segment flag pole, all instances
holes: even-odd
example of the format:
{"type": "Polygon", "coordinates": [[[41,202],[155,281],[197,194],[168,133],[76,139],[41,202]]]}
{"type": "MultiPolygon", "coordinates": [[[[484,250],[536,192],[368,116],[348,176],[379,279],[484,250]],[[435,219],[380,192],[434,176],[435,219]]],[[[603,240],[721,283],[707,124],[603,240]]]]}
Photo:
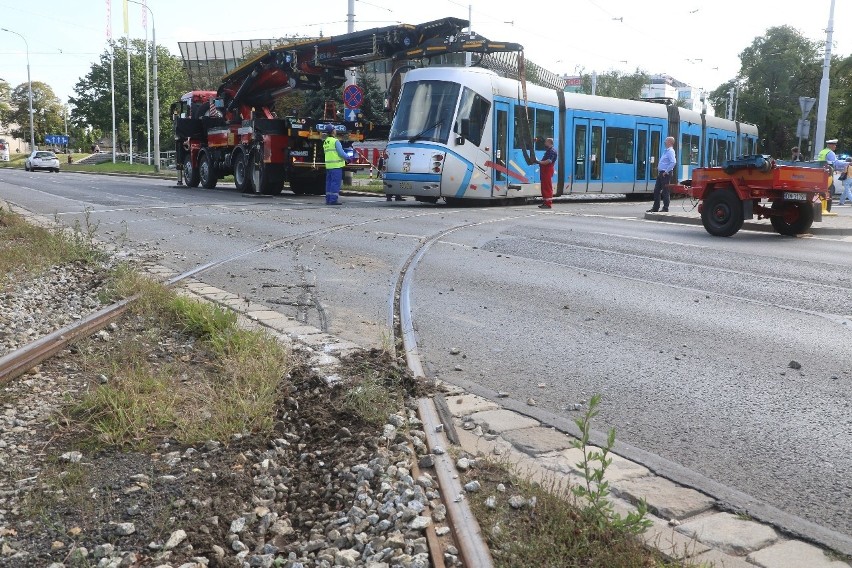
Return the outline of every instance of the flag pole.
{"type": "Polygon", "coordinates": [[[150,103],[150,90],[149,59],[150,53],[148,47],[147,18],[147,11],[146,0],[142,0],[142,24],[145,30],[145,64],[146,86],[146,120],[147,142],[147,162],[150,166],[152,162],[151,149],[151,126],[150,103]]]}
{"type": "Polygon", "coordinates": [[[127,0],[123,0],[124,33],[125,33],[127,60],[127,78],[128,100],[128,133],[129,137],[128,144],[128,151],[129,163],[133,164],[132,115],[131,75],[130,45],[129,30],[128,5],[127,0]]]}
{"type": "Polygon", "coordinates": [[[116,151],[117,135],[116,126],[115,103],[115,91],[114,68],[114,63],[115,47],[112,36],[111,4],[111,0],[106,0],[107,14],[107,36],[110,46],[110,70],[111,92],[112,138],[112,162],[116,164],[116,151]]]}

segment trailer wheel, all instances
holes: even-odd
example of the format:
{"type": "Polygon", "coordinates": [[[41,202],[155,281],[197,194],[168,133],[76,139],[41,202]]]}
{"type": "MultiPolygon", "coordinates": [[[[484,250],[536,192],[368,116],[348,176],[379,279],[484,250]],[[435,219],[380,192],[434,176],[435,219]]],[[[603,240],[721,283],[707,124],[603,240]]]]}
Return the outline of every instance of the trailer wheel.
{"type": "Polygon", "coordinates": [[[283,188],[284,169],[282,164],[267,164],[263,162],[260,152],[256,150],[251,153],[248,166],[248,171],[252,187],[254,192],[266,195],[278,195],[282,192],[283,188]]]}
{"type": "Polygon", "coordinates": [[[708,233],[715,236],[728,237],[737,233],[742,227],[744,220],[742,202],[732,188],[714,190],[704,200],[702,211],[702,222],[708,233]]]}
{"type": "Polygon", "coordinates": [[[240,149],[235,149],[232,159],[233,161],[234,175],[235,185],[237,190],[244,193],[250,192],[252,191],[250,180],[247,173],[247,167],[245,155],[245,152],[240,149]]]}
{"type": "Polygon", "coordinates": [[[193,167],[191,159],[187,157],[182,170],[185,185],[188,187],[196,187],[199,185],[200,181],[199,173],[197,169],[193,167]]]}
{"type": "Polygon", "coordinates": [[[814,219],[814,211],[811,202],[799,203],[793,203],[781,201],[774,201],[771,206],[772,212],[770,219],[772,225],[776,232],[783,235],[794,236],[804,233],[812,226],[814,219]]]}
{"type": "Polygon", "coordinates": [[[198,156],[199,169],[198,175],[201,186],[207,189],[213,189],[216,187],[218,180],[212,158],[209,152],[203,152],[198,156]]]}

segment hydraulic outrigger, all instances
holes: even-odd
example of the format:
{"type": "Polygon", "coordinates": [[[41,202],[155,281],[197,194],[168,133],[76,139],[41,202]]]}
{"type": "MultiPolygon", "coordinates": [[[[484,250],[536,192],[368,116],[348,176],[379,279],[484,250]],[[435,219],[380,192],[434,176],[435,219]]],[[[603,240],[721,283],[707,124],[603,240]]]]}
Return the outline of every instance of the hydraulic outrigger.
{"type": "MultiPolygon", "coordinates": [[[[292,90],[318,90],[325,87],[342,86],[346,79],[346,70],[370,62],[391,59],[395,67],[404,65],[407,60],[468,51],[482,54],[507,51],[523,51],[519,44],[492,41],[462,32],[469,22],[456,18],[446,18],[417,25],[397,25],[323,38],[304,40],[280,46],[260,54],[225,75],[217,91],[192,91],[172,105],[178,166],[186,185],[213,189],[220,178],[232,174],[239,191],[273,195],[279,194],[287,180],[293,193],[322,193],[324,186],[324,158],[319,131],[329,123],[344,134],[343,147],[349,147],[375,130],[371,123],[340,121],[333,106],[327,105],[323,118],[277,117],[273,110],[275,100],[292,90]]],[[[355,156],[347,167],[350,171],[369,167],[369,163],[355,156]]]]}

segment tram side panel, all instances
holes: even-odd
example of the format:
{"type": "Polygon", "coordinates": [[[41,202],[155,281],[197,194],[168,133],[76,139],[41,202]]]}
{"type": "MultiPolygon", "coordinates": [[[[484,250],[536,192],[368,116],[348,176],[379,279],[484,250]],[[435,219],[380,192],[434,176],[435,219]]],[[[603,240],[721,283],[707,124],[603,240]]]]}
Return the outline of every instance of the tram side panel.
{"type": "Polygon", "coordinates": [[[568,94],[531,86],[526,106],[518,100],[518,83],[481,69],[463,68],[444,69],[428,68],[409,72],[394,122],[398,135],[389,142],[384,191],[415,197],[426,202],[444,199],[499,199],[540,195],[540,166],[527,164],[523,149],[533,143],[537,159],[543,158],[545,138],[554,137],[559,157],[553,182],[558,195],[572,193],[651,194],[666,136],[674,136],[678,179],[689,179],[695,167],[715,164],[744,153],[739,147],[753,151],[757,135],[756,127],[657,103],[568,94]],[[413,89],[408,110],[405,106],[406,88],[413,89]],[[430,140],[422,140],[418,134],[422,128],[430,140]],[[414,91],[428,93],[430,97],[420,96],[414,91]],[[408,86],[419,82],[426,87],[408,86]],[[401,112],[404,120],[396,124],[401,112]]]}

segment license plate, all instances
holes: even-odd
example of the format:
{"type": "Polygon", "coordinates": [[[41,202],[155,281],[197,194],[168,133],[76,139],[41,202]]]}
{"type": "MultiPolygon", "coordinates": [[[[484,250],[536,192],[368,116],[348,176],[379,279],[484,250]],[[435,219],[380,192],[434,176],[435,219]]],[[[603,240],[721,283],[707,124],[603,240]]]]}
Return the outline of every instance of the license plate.
{"type": "Polygon", "coordinates": [[[411,182],[406,182],[402,181],[404,182],[400,182],[399,186],[401,190],[411,190],[413,186],[411,182]]]}
{"type": "Polygon", "coordinates": [[[784,200],[799,201],[807,201],[807,193],[784,192],[783,197],[784,200]]]}

